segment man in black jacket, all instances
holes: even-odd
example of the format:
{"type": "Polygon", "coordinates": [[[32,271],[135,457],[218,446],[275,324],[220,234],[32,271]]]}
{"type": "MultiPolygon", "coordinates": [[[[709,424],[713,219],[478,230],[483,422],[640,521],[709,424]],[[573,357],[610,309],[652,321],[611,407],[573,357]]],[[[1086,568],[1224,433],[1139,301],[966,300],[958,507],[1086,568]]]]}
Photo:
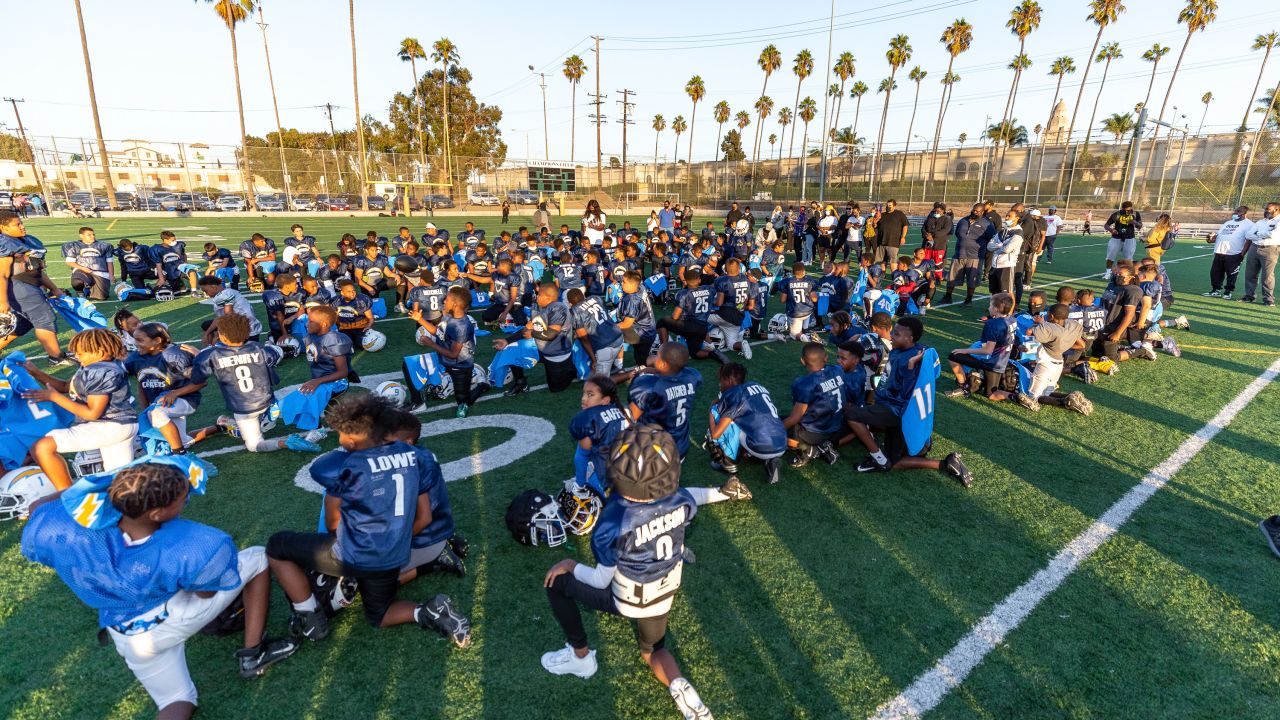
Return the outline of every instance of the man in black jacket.
{"type": "Polygon", "coordinates": [[[882,262],[885,268],[895,267],[907,234],[909,222],[905,213],[896,207],[896,200],[891,199],[886,202],[885,209],[877,225],[877,255],[876,260],[882,262]]]}
{"type": "Polygon", "coordinates": [[[952,217],[946,213],[947,208],[943,202],[935,202],[932,212],[925,220],[921,228],[922,246],[925,251],[925,258],[931,261],[937,269],[937,275],[935,280],[941,280],[947,248],[953,229],[954,222],[952,217]]]}
{"type": "Polygon", "coordinates": [[[966,284],[966,298],[963,303],[968,306],[972,301],[974,290],[979,281],[983,254],[988,243],[996,234],[996,228],[984,216],[984,203],[975,203],[969,215],[959,220],[955,227],[956,242],[948,275],[946,294],[942,300],[943,304],[952,302],[952,297],[955,286],[963,279],[966,284]]]}

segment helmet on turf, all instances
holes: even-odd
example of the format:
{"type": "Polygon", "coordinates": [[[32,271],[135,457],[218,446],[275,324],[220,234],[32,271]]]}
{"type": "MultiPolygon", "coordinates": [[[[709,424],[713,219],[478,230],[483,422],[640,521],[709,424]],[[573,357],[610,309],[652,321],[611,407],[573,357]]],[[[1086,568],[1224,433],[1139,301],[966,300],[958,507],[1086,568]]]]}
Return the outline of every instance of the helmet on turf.
{"type": "Polygon", "coordinates": [[[722,330],[718,327],[713,326],[708,331],[704,339],[704,346],[710,349],[715,350],[723,349],[726,344],[726,339],[722,330]]]}
{"type": "Polygon", "coordinates": [[[375,394],[383,397],[390,401],[397,407],[404,407],[408,400],[408,392],[406,387],[401,383],[394,381],[384,381],[375,388],[375,394]]]}
{"type": "Polygon", "coordinates": [[[678,490],[680,474],[680,456],[674,440],[670,434],[657,425],[647,424],[632,426],[619,433],[612,444],[608,461],[608,476],[616,492],[629,499],[644,502],[664,497],[678,490]]]}
{"type": "Polygon", "coordinates": [[[301,344],[295,337],[286,337],[278,341],[279,348],[283,351],[284,357],[289,358],[295,357],[299,355],[301,351],[301,344]]]}
{"type": "Polygon", "coordinates": [[[556,497],[562,519],[566,528],[575,535],[587,534],[593,529],[603,506],[602,500],[595,490],[589,487],[577,485],[571,481],[556,497]]]}
{"type": "Polygon", "coordinates": [[[486,385],[490,384],[490,380],[488,371],[485,367],[478,365],[473,365],[472,378],[472,385],[473,389],[481,384],[486,385]]]}
{"type": "Polygon", "coordinates": [[[769,333],[776,334],[787,334],[789,325],[787,316],[782,313],[778,313],[770,318],[767,329],[769,333]]]}
{"type": "Polygon", "coordinates": [[[375,352],[382,350],[385,346],[387,342],[387,337],[380,331],[370,329],[365,331],[362,341],[362,346],[366,351],[375,352]]]}
{"type": "Polygon", "coordinates": [[[441,373],[439,384],[427,386],[424,390],[430,395],[442,400],[450,398],[453,394],[453,384],[451,376],[446,373],[441,373]]]}
{"type": "Polygon", "coordinates": [[[26,518],[31,505],[38,500],[53,494],[57,491],[52,483],[38,466],[26,466],[11,471],[0,478],[0,521],[26,518]]]}
{"type": "Polygon", "coordinates": [[[175,297],[174,291],[170,288],[166,287],[161,287],[156,289],[155,294],[155,299],[160,302],[165,302],[172,301],[175,297]]]}
{"type": "Polygon", "coordinates": [[[114,286],[113,291],[118,301],[122,301],[126,298],[132,288],[130,284],[121,281],[114,286]]]}
{"type": "Polygon", "coordinates": [[[73,461],[77,476],[81,478],[91,475],[103,472],[104,466],[101,451],[97,449],[92,450],[76,452],[73,461]]]}
{"type": "Polygon", "coordinates": [[[490,263],[486,260],[479,260],[474,263],[472,267],[474,274],[485,276],[490,275],[490,263]]]}
{"type": "Polygon", "coordinates": [[[415,333],[415,342],[420,345],[426,345],[425,341],[432,338],[432,335],[425,327],[419,326],[415,333]]]}
{"type": "Polygon", "coordinates": [[[533,546],[542,545],[554,547],[564,543],[566,539],[565,527],[560,515],[557,503],[551,496],[536,489],[529,489],[516,496],[507,508],[505,518],[506,524],[513,537],[520,543],[533,546]]]}
{"type": "Polygon", "coordinates": [[[251,276],[247,281],[247,287],[251,292],[260,293],[264,291],[265,285],[261,279],[251,276]]]}
{"type": "Polygon", "coordinates": [[[0,314],[0,337],[7,337],[13,335],[16,331],[18,324],[18,316],[11,311],[0,314]]]}

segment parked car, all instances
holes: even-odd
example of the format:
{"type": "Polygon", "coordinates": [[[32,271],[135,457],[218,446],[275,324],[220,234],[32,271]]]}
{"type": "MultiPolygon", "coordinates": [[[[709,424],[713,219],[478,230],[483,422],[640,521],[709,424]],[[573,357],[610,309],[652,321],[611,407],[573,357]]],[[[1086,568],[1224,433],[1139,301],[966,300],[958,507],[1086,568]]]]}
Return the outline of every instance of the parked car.
{"type": "Polygon", "coordinates": [[[281,212],[285,210],[284,202],[279,196],[273,195],[259,195],[254,199],[258,210],[269,212],[281,212]]]}
{"type": "Polygon", "coordinates": [[[291,206],[294,211],[310,211],[315,209],[316,202],[314,196],[309,194],[300,194],[293,197],[291,201],[291,206]]]}
{"type": "Polygon", "coordinates": [[[336,195],[329,197],[326,208],[331,211],[345,211],[350,210],[350,204],[346,196],[336,195]]]}
{"type": "Polygon", "coordinates": [[[109,209],[109,204],[104,196],[91,196],[90,192],[81,191],[71,193],[70,198],[71,204],[76,207],[86,210],[97,211],[109,209]]]}
{"type": "Polygon", "coordinates": [[[453,200],[448,195],[440,194],[432,194],[424,197],[424,202],[430,203],[435,208],[451,208],[455,207],[453,200]]]}
{"type": "Polygon", "coordinates": [[[537,193],[527,189],[517,189],[513,190],[509,190],[506,194],[507,199],[510,203],[520,205],[536,205],[539,201],[537,193]]]}
{"type": "Polygon", "coordinates": [[[474,205],[487,206],[496,206],[500,204],[499,198],[488,190],[473,191],[469,195],[469,202],[474,205]]]}
{"type": "Polygon", "coordinates": [[[246,210],[246,202],[241,196],[235,195],[224,195],[217,198],[216,205],[219,210],[225,212],[234,212],[246,210]]]}
{"type": "Polygon", "coordinates": [[[122,210],[133,210],[138,208],[137,199],[132,193],[126,192],[116,192],[115,197],[118,208],[122,210]]]}
{"type": "Polygon", "coordinates": [[[190,210],[197,209],[197,198],[189,193],[179,193],[168,196],[161,201],[161,208],[168,211],[183,210],[190,210]]]}
{"type": "Polygon", "coordinates": [[[202,211],[215,211],[218,209],[214,199],[204,194],[195,194],[194,197],[195,209],[202,211]]]}
{"type": "Polygon", "coordinates": [[[326,194],[319,194],[315,196],[314,210],[322,211],[326,211],[330,210],[330,195],[326,194]]]}
{"type": "Polygon", "coordinates": [[[368,196],[368,209],[381,211],[387,209],[387,201],[383,196],[374,194],[368,196]]]}
{"type": "Polygon", "coordinates": [[[160,202],[153,196],[146,196],[144,197],[140,197],[136,200],[135,209],[145,211],[162,211],[163,209],[160,202]]]}

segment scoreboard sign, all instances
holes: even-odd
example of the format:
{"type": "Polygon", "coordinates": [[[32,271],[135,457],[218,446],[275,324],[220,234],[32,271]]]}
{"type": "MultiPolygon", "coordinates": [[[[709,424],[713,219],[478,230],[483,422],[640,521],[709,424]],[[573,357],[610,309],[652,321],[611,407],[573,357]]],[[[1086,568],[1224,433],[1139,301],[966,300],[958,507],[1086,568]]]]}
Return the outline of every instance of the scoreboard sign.
{"type": "Polygon", "coordinates": [[[528,166],[528,187],[531,191],[544,193],[559,192],[576,192],[576,167],[570,163],[564,163],[563,166],[554,164],[532,165],[528,166]]]}

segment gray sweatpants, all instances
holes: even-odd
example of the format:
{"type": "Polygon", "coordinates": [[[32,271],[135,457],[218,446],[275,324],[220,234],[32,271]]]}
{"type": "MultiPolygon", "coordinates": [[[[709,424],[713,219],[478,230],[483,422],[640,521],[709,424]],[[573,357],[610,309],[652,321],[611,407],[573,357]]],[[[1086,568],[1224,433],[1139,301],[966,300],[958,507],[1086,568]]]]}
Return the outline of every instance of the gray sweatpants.
{"type": "Polygon", "coordinates": [[[1260,281],[1262,293],[1260,298],[1263,303],[1274,303],[1275,273],[1277,262],[1280,257],[1280,245],[1274,246],[1262,247],[1254,245],[1247,254],[1245,274],[1245,297],[1250,298],[1256,298],[1255,292],[1260,281]]]}

